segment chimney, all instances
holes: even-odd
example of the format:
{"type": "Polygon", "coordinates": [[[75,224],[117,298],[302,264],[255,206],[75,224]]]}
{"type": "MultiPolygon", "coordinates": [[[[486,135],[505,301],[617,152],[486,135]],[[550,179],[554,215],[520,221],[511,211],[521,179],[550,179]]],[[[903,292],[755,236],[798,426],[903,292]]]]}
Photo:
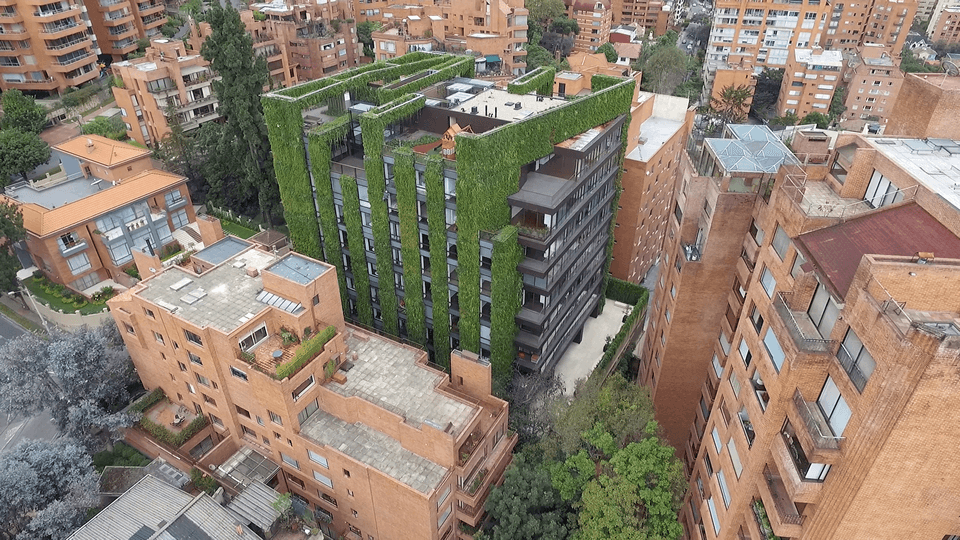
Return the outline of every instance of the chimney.
{"type": "Polygon", "coordinates": [[[224,238],[224,233],[219,219],[208,215],[197,217],[196,222],[200,232],[201,240],[205,246],[209,246],[224,238]]]}

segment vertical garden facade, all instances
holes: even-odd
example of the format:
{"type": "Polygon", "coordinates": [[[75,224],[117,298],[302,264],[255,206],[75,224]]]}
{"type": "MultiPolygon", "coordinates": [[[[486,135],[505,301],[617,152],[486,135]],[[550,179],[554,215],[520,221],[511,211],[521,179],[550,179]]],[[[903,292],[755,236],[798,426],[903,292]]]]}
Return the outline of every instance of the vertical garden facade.
{"type": "Polygon", "coordinates": [[[578,336],[587,317],[598,309],[607,272],[633,84],[631,80],[594,76],[593,94],[570,101],[525,92],[550,90],[554,73],[548,69],[528,74],[504,92],[472,78],[472,57],[415,53],[265,95],[263,101],[281,194],[295,249],[337,265],[345,311],[356,321],[431,348],[437,363],[446,364],[451,347],[473,351],[492,362],[498,381],[505,382],[515,365],[529,371],[549,369],[578,336]],[[440,140],[452,125],[459,126],[451,144],[444,154],[440,140]]]}

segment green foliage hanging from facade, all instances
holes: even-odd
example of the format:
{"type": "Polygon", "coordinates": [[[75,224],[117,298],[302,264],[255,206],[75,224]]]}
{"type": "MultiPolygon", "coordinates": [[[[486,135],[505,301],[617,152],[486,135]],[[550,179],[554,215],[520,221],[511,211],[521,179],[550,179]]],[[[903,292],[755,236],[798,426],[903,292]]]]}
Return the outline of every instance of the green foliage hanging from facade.
{"type": "Polygon", "coordinates": [[[372,298],[367,261],[364,250],[364,244],[358,186],[354,178],[347,176],[340,176],[340,183],[344,201],[343,211],[347,232],[348,248],[350,252],[350,264],[357,293],[357,306],[358,318],[361,323],[368,326],[373,326],[372,298]]]}
{"type": "Polygon", "coordinates": [[[422,294],[422,275],[420,263],[419,234],[417,210],[417,192],[413,153],[409,148],[398,148],[394,154],[394,182],[396,186],[398,211],[399,215],[403,277],[406,290],[404,297],[407,320],[407,333],[411,341],[426,345],[426,328],[424,298],[422,294]]]}
{"type": "Polygon", "coordinates": [[[377,93],[379,102],[385,103],[411,92],[415,92],[439,82],[458,76],[465,77],[473,77],[475,64],[473,57],[463,56],[449,58],[444,64],[435,67],[436,72],[424,77],[417,78],[395,88],[380,88],[377,93]]]}
{"type": "Polygon", "coordinates": [[[541,66],[529,72],[508,83],[507,89],[510,94],[526,94],[535,90],[541,95],[550,95],[552,94],[556,70],[554,67],[546,66],[541,66]]]}
{"type": "Polygon", "coordinates": [[[516,347],[514,343],[518,330],[515,318],[520,309],[522,289],[522,278],[517,268],[524,256],[523,249],[518,242],[518,233],[517,228],[509,225],[501,229],[499,233],[493,238],[491,300],[491,362],[494,380],[504,389],[511,378],[513,361],[516,357],[516,347]]]}
{"type": "Polygon", "coordinates": [[[431,297],[433,312],[433,340],[436,364],[449,368],[450,342],[449,298],[447,268],[447,235],[444,178],[444,159],[437,155],[429,155],[426,162],[425,180],[427,193],[427,205],[430,251],[431,297]]]}
{"type": "Polygon", "coordinates": [[[646,292],[645,288],[637,284],[611,277],[608,281],[608,287],[606,293],[606,298],[622,302],[629,305],[636,305],[646,292]]]}
{"type": "Polygon", "coordinates": [[[593,371],[591,376],[602,376],[611,361],[614,361],[617,352],[629,334],[632,327],[646,307],[649,296],[649,292],[643,288],[640,296],[618,332],[606,347],[600,361],[593,371]]]}

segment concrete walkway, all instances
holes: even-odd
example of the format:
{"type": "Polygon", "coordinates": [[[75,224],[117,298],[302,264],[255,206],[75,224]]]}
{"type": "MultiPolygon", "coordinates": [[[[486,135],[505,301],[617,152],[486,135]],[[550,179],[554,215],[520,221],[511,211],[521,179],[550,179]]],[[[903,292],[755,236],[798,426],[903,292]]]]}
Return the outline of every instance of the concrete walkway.
{"type": "Polygon", "coordinates": [[[565,395],[572,396],[577,380],[588,377],[603,356],[603,349],[608,335],[612,340],[621,328],[624,314],[629,314],[632,307],[626,304],[607,299],[603,314],[596,318],[588,318],[583,331],[583,338],[580,343],[572,343],[555,367],[555,373],[560,376],[565,388],[565,395]]]}

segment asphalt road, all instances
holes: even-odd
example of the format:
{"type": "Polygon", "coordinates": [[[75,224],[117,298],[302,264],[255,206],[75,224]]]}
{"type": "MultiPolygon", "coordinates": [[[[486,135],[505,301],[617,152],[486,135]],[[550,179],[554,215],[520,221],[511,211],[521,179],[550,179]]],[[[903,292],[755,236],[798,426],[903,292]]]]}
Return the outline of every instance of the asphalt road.
{"type": "MultiPolygon", "coordinates": [[[[24,440],[35,439],[51,440],[57,437],[59,433],[48,412],[44,412],[38,415],[29,418],[17,417],[9,417],[4,414],[0,414],[0,453],[24,440]]],[[[4,316],[0,314],[0,347],[7,341],[25,333],[24,329],[4,316]]]]}

